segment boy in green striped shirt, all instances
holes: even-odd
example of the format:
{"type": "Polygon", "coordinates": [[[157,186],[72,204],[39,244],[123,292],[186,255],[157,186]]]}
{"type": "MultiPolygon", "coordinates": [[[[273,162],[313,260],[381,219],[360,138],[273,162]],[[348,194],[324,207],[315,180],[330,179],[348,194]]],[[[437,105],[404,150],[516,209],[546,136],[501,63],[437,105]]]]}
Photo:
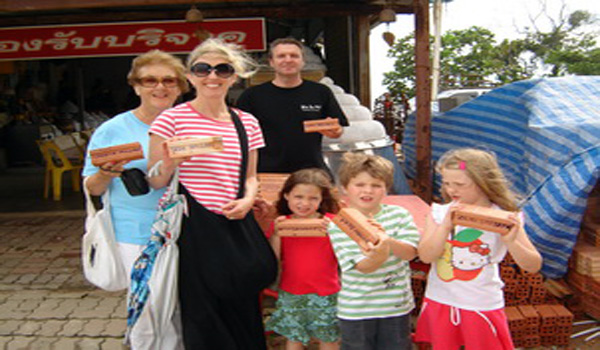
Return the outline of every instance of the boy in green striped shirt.
{"type": "Polygon", "coordinates": [[[379,242],[374,245],[369,242],[369,249],[363,251],[354,241],[333,223],[329,223],[328,232],[341,269],[342,288],[338,296],[338,310],[342,339],[341,350],[386,350],[411,349],[410,332],[410,313],[414,306],[410,280],[410,269],[408,261],[416,257],[419,235],[411,214],[405,209],[397,206],[381,204],[393,182],[393,164],[382,157],[357,153],[346,153],[339,172],[340,182],[344,189],[348,206],[357,209],[375,221],[384,230],[380,233],[379,242]]]}

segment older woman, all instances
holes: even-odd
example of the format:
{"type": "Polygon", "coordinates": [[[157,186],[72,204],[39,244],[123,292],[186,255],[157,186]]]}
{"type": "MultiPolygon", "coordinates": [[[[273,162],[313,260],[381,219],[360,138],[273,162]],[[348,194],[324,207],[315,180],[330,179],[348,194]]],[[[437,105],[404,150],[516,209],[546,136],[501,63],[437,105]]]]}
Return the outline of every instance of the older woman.
{"type": "Polygon", "coordinates": [[[240,110],[228,108],[225,96],[238,77],[248,77],[253,63],[237,46],[209,38],[193,50],[187,59],[188,79],[197,92],[193,100],[166,111],[156,119],[150,130],[150,166],[161,159],[159,175],[150,178],[152,187],[160,188],[168,184],[178,166],[179,173],[180,192],[185,194],[188,205],[188,216],[184,217],[179,241],[180,255],[179,291],[183,328],[183,338],[186,349],[254,350],[266,348],[258,299],[259,291],[273,281],[276,275],[276,260],[270,247],[255,221],[251,211],[258,189],[256,174],[257,149],[264,146],[261,128],[253,116],[240,110]],[[165,150],[165,143],[179,138],[222,136],[223,151],[198,155],[184,159],[170,158],[165,150]]]}
{"type": "MultiPolygon", "coordinates": [[[[149,138],[148,131],[152,122],[162,112],[172,106],[178,97],[189,89],[185,74],[185,68],[181,60],[170,54],[157,50],[153,50],[136,57],[133,61],[128,77],[128,82],[140,98],[140,104],[134,109],[115,116],[98,127],[92,136],[88,148],[90,150],[139,141],[146,157],[149,153],[149,138]]],[[[147,193],[133,196],[127,190],[120,176],[125,169],[135,168],[146,171],[148,158],[128,162],[108,163],[98,167],[91,164],[89,155],[85,161],[83,176],[87,177],[85,183],[91,195],[101,196],[106,190],[110,190],[110,204],[115,234],[126,271],[130,271],[135,260],[143,249],[150,236],[151,228],[159,200],[165,190],[151,190],[147,193]]]]}

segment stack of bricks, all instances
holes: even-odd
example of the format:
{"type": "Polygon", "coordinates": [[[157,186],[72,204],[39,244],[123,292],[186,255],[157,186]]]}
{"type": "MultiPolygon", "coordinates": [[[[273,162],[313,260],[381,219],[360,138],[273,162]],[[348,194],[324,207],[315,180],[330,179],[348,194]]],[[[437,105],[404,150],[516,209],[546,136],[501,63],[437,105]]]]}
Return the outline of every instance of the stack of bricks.
{"type": "Polygon", "coordinates": [[[573,315],[567,308],[562,305],[556,304],[545,304],[541,305],[530,305],[508,306],[505,310],[508,320],[509,326],[515,347],[523,347],[527,348],[543,346],[568,345],[572,329],[573,315]]]}
{"type": "Polygon", "coordinates": [[[600,318],[600,248],[592,245],[580,239],[575,246],[569,264],[569,270],[567,274],[567,281],[572,288],[581,296],[581,306],[583,312],[595,318],[600,318]]]}
{"type": "Polygon", "coordinates": [[[540,334],[539,330],[540,322],[540,318],[534,307],[531,305],[522,305],[517,307],[517,310],[522,314],[526,321],[526,327],[524,336],[522,339],[516,338],[513,334],[513,341],[515,342],[515,346],[519,346],[517,344],[522,343],[520,346],[527,347],[535,347],[540,346],[541,342],[540,334]]]}
{"type": "Polygon", "coordinates": [[[587,208],[584,214],[581,227],[581,238],[593,246],[600,247],[600,186],[597,184],[588,197],[587,204],[587,208]]]}
{"type": "Polygon", "coordinates": [[[537,273],[529,273],[519,268],[511,256],[509,253],[500,265],[500,274],[505,284],[504,290],[507,316],[512,337],[515,346],[528,348],[542,346],[567,345],[570,337],[574,315],[566,307],[559,305],[547,290],[541,274],[537,273]]]}
{"type": "Polygon", "coordinates": [[[575,291],[580,300],[580,311],[600,320],[600,183],[598,183],[588,196],[587,207],[582,220],[581,231],[569,262],[569,269],[567,275],[567,282],[575,291]]]}
{"type": "Polygon", "coordinates": [[[547,302],[547,294],[546,289],[543,284],[543,278],[541,274],[537,273],[529,273],[519,268],[508,253],[506,257],[500,264],[500,275],[505,285],[504,290],[506,306],[527,305],[538,305],[547,302]]]}

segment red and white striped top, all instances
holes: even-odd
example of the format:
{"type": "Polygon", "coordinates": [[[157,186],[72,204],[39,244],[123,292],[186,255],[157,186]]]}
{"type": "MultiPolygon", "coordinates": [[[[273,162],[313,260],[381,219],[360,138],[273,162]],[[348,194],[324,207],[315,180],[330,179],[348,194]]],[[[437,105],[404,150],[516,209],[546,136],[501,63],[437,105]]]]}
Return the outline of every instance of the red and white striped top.
{"type": "MultiPolygon", "coordinates": [[[[149,132],[166,139],[176,136],[189,137],[222,136],[224,151],[220,152],[194,156],[188,161],[182,163],[179,168],[179,180],[194,198],[205,207],[215,213],[222,214],[222,206],[235,199],[239,188],[239,178],[241,162],[241,151],[238,135],[233,121],[219,121],[204,116],[198,112],[188,103],[183,103],[160,114],[152,124],[149,132]]],[[[249,151],[264,147],[264,141],[258,121],[250,114],[234,108],[248,134],[249,151]]]]}

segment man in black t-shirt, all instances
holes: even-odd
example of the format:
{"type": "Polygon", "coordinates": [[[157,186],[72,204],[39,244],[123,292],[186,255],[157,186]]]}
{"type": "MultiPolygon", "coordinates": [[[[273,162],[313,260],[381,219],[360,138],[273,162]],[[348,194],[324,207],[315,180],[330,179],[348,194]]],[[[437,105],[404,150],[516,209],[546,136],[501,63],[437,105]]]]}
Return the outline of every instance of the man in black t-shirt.
{"type": "Polygon", "coordinates": [[[276,39],[270,46],[269,61],[275,72],[275,78],[271,81],[248,89],[238,98],[237,107],[254,115],[260,123],[267,146],[259,150],[258,172],[290,173],[301,169],[313,167],[321,168],[330,172],[324,162],[321,148],[323,135],[332,138],[339,138],[348,122],[330,89],[323,84],[302,80],[301,71],[304,65],[303,44],[292,38],[276,39]],[[304,133],[303,121],[336,117],[341,125],[338,129],[314,133],[304,133]]]}

